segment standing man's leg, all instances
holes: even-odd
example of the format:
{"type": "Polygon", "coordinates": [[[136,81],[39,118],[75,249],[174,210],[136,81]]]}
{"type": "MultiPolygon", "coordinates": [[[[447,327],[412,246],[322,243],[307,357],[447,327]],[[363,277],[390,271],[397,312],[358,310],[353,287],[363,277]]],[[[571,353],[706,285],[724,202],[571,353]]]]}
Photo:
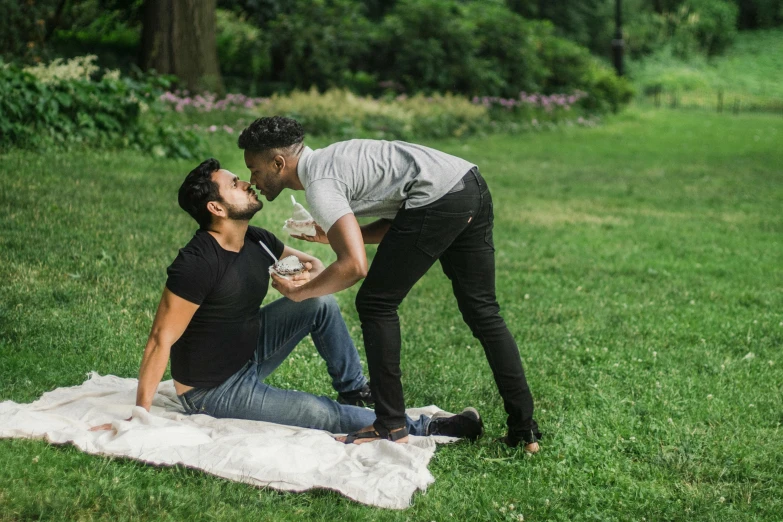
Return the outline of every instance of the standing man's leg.
{"type": "Polygon", "coordinates": [[[535,442],[540,435],[537,424],[533,418],[533,399],[524,372],[517,345],[499,312],[500,308],[496,298],[495,285],[495,267],[493,233],[493,210],[492,199],[483,179],[477,173],[476,178],[480,196],[481,208],[472,224],[453,242],[440,259],[444,272],[450,280],[463,318],[483,347],[508,415],[508,444],[515,446],[521,441],[530,444],[535,442]]]}
{"type": "Polygon", "coordinates": [[[377,419],[375,429],[382,434],[404,426],[404,399],[401,381],[400,360],[401,338],[397,308],[413,286],[435,262],[439,255],[469,224],[473,213],[460,202],[443,205],[437,203],[416,209],[403,209],[399,211],[379,246],[368,273],[356,297],[356,305],[362,328],[377,419]]]}

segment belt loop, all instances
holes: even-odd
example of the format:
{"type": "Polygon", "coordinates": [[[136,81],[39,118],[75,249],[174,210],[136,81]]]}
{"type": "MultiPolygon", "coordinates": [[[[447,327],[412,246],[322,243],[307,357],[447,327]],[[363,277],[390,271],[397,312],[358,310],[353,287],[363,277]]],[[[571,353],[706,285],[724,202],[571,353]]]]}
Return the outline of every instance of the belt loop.
{"type": "Polygon", "coordinates": [[[478,167],[473,167],[471,170],[477,183],[480,189],[482,186],[482,177],[481,177],[479,172],[478,167]]]}

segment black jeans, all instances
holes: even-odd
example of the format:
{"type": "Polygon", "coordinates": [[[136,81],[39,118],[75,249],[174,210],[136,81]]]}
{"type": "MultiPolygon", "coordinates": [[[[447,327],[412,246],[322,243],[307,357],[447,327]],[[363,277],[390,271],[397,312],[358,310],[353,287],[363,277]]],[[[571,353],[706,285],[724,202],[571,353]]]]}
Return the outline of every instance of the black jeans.
{"type": "Polygon", "coordinates": [[[377,419],[375,425],[380,432],[405,426],[405,410],[400,367],[401,340],[398,307],[413,286],[438,259],[450,281],[462,317],[483,347],[508,415],[509,437],[515,441],[524,440],[530,442],[540,435],[533,417],[533,399],[525,377],[517,345],[500,314],[495,291],[495,269],[493,235],[493,208],[491,195],[484,180],[474,168],[463,178],[464,189],[446,194],[435,202],[420,208],[400,210],[379,246],[367,276],[357,295],[356,304],[362,328],[377,419]]]}

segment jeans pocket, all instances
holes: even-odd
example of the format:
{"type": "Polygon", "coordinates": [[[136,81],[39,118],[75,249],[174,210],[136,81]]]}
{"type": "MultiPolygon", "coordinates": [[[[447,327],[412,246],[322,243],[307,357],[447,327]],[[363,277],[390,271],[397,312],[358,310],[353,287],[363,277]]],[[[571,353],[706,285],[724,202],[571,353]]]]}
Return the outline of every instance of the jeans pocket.
{"type": "Polygon", "coordinates": [[[193,414],[201,413],[204,411],[203,404],[205,397],[212,388],[199,388],[195,387],[179,396],[180,401],[184,408],[186,413],[193,414]]]}
{"type": "Polygon", "coordinates": [[[489,201],[488,208],[488,220],[485,232],[485,242],[494,250],[494,240],[493,236],[494,220],[494,214],[493,203],[489,201]]]}
{"type": "Polygon", "coordinates": [[[469,225],[473,215],[473,211],[455,213],[451,213],[435,210],[427,210],[416,245],[423,252],[432,257],[439,257],[464,230],[469,225]]]}

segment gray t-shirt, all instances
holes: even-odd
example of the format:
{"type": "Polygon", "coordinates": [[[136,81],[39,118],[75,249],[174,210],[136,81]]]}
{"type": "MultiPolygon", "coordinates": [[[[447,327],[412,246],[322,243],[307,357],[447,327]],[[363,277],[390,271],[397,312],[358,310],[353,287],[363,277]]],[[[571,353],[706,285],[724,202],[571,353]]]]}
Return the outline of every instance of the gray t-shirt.
{"type": "Polygon", "coordinates": [[[326,231],[342,216],[352,213],[359,217],[373,217],[393,219],[400,208],[416,208],[434,202],[452,189],[475,165],[462,159],[424,146],[398,141],[356,139],[337,143],[322,149],[315,150],[305,147],[299,159],[297,174],[305,190],[305,196],[315,221],[326,231]]]}

